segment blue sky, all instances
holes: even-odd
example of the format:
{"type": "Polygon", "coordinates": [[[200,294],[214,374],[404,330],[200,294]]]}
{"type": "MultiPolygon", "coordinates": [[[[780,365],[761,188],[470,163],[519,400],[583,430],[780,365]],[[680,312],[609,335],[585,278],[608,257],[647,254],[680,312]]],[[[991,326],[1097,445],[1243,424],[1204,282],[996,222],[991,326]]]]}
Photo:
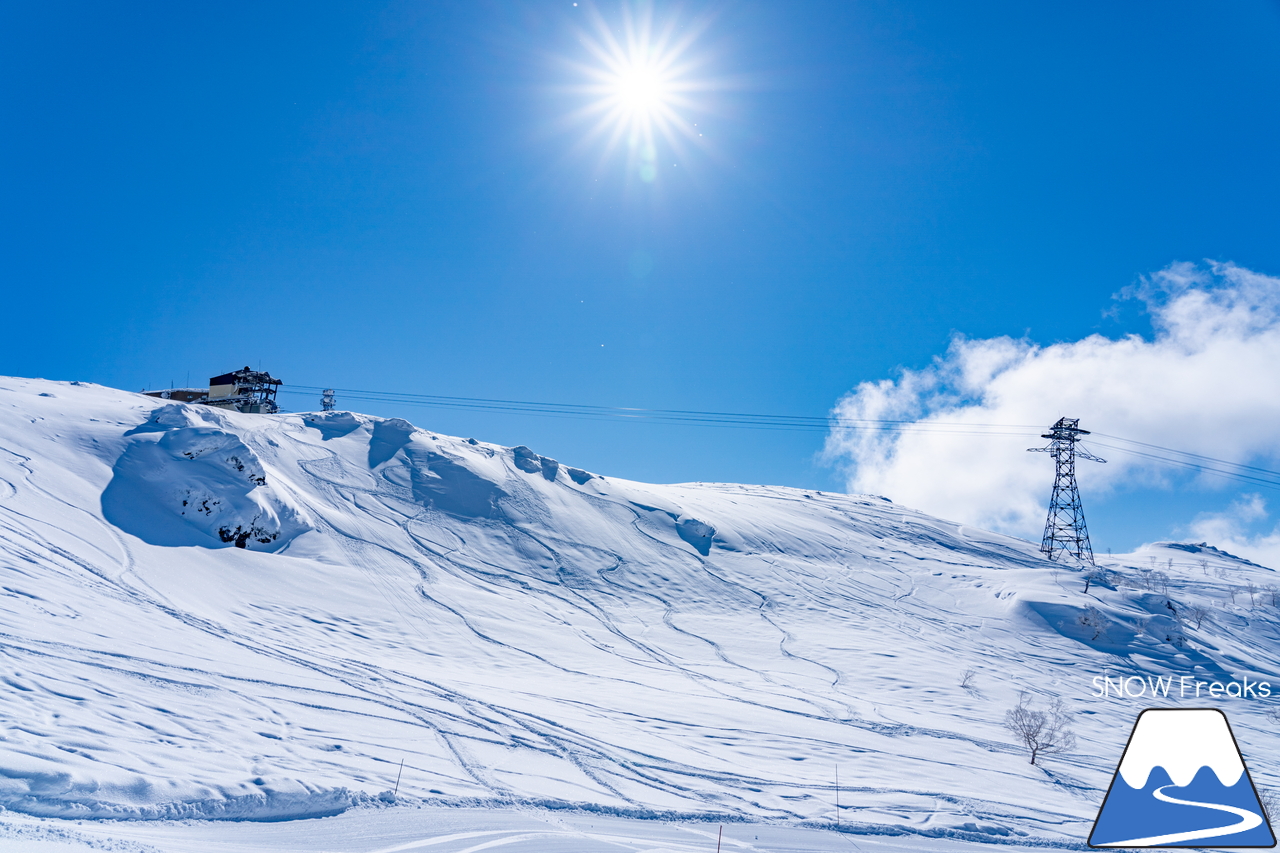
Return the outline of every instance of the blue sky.
{"type": "MultiPolygon", "coordinates": [[[[927,369],[958,333],[976,341],[1008,336],[1046,346],[1101,336],[1155,335],[1141,303],[1112,296],[1176,262],[1224,261],[1265,275],[1279,275],[1280,5],[1241,3],[654,3],[648,9],[657,25],[688,36],[685,101],[672,109],[702,137],[656,140],[653,181],[642,180],[632,155],[574,114],[591,105],[589,41],[625,31],[626,4],[573,2],[8,4],[0,9],[3,195],[0,265],[8,298],[0,373],[98,382],[130,389],[196,382],[250,362],[293,384],[566,403],[822,416],[857,386],[927,369]]],[[[731,430],[360,404],[442,432],[520,445],[605,474],[655,481],[722,480],[845,489],[848,470],[822,457],[823,432],[731,430]]],[[[1116,486],[1090,508],[1096,548],[1121,550],[1239,501],[1240,489],[1147,482],[1116,486]]],[[[1267,461],[1270,449],[1249,444],[1231,458],[1267,461]]],[[[318,399],[284,396],[288,408],[316,407],[318,399]]],[[[1182,448],[1164,435],[1129,437],[1182,448]]]]}

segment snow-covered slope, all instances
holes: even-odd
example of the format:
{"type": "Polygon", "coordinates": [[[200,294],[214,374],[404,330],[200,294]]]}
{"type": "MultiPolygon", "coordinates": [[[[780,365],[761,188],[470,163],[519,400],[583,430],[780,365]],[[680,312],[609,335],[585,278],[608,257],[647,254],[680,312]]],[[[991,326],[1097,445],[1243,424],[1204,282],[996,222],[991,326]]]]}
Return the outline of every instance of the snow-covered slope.
{"type": "MultiPolygon", "coordinates": [[[[433,434],[402,422],[342,412],[272,416],[237,415],[76,383],[0,378],[0,675],[4,691],[0,757],[0,806],[39,815],[281,817],[335,813],[355,803],[408,798],[443,804],[578,804],[628,815],[719,813],[755,820],[835,821],[837,796],[842,825],[876,825],[920,832],[1085,837],[1135,715],[1148,700],[1094,698],[1096,675],[1170,674],[1277,681],[1276,607],[1227,588],[1273,583],[1274,572],[1214,552],[1156,547],[1130,564],[1165,571],[1172,580],[1083,585],[1081,573],[1044,562],[1032,544],[928,517],[878,498],[728,484],[649,485],[590,474],[531,452],[433,434]],[[1064,697],[1076,720],[1077,751],[1031,766],[1001,722],[1021,691],[1064,697]],[[1168,606],[1209,605],[1199,629],[1168,606]]],[[[1259,701],[1221,699],[1246,752],[1277,755],[1259,701]]]]}

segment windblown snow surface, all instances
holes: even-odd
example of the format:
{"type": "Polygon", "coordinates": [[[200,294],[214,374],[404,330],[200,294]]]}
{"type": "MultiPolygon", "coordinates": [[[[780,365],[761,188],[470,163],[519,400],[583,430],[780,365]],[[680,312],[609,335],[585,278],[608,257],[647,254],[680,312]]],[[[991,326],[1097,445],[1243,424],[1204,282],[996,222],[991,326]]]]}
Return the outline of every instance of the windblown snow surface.
{"type": "MultiPolygon", "coordinates": [[[[1044,561],[1034,544],[929,517],[876,497],[730,484],[647,485],[581,471],[530,451],[438,435],[401,421],[347,413],[241,415],[77,383],[0,378],[0,682],[0,805],[16,815],[0,821],[0,840],[98,818],[284,820],[367,813],[486,814],[502,822],[519,813],[690,824],[835,829],[848,835],[912,837],[919,846],[978,841],[1074,847],[1084,842],[1138,710],[1152,706],[1221,706],[1228,714],[1256,781],[1271,784],[1277,744],[1264,700],[1096,698],[1093,677],[1192,675],[1205,681],[1262,680],[1275,684],[1280,643],[1273,600],[1232,589],[1276,583],[1275,572],[1208,548],[1169,544],[1116,560],[1117,582],[1085,590],[1081,571],[1044,561]],[[1032,765],[1001,721],[1025,689],[1039,706],[1061,695],[1075,720],[1077,749],[1032,765]],[[1168,585],[1137,580],[1150,561],[1170,576],[1168,585]],[[1208,607],[1199,629],[1176,608],[1208,607]]],[[[684,849],[641,832],[635,849],[684,849]]],[[[433,850],[478,849],[460,841],[433,850]]]]}

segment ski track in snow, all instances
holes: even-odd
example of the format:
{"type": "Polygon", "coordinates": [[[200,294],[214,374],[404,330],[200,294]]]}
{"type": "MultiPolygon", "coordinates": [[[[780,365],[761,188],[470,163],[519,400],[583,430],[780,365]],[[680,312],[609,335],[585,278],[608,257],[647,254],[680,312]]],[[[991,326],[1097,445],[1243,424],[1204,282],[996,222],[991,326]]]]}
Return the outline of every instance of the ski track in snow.
{"type": "MultiPolygon", "coordinates": [[[[1084,837],[1136,705],[1090,699],[1092,676],[1108,672],[1266,672],[1280,662],[1272,613],[1224,608],[1192,650],[1159,642],[1139,630],[1151,615],[1129,589],[1083,592],[1076,572],[1044,563],[1033,545],[925,516],[875,498],[727,484],[649,485],[596,476],[579,485],[558,465],[525,470],[509,449],[389,426],[372,454],[377,419],[355,416],[339,428],[298,416],[244,416],[180,406],[98,387],[15,379],[16,389],[0,392],[0,677],[9,691],[0,743],[0,805],[37,816],[284,817],[333,813],[389,794],[403,758],[402,801],[578,804],[630,814],[727,815],[747,820],[824,821],[834,819],[834,765],[840,764],[842,822],[924,832],[961,831],[996,840],[1040,834],[1084,837]],[[234,434],[266,472],[261,505],[296,513],[297,527],[264,551],[232,548],[180,518],[181,504],[162,490],[135,494],[136,511],[190,544],[156,544],[145,526],[124,533],[103,517],[102,496],[127,449],[186,426],[234,434]],[[1069,700],[1084,749],[1031,768],[1000,722],[1023,688],[1069,700]],[[1077,613],[1102,606],[1130,645],[1095,649],[1069,621],[1046,621],[1041,612],[1077,613]],[[960,689],[960,673],[972,666],[980,673],[977,687],[960,689]],[[684,540],[713,526],[710,548],[684,540]]],[[[205,455],[198,470],[243,492],[241,468],[205,455]]],[[[1191,572],[1174,580],[1183,599],[1212,594],[1191,572]]],[[[1232,561],[1231,571],[1266,585],[1274,572],[1232,561]]]]}

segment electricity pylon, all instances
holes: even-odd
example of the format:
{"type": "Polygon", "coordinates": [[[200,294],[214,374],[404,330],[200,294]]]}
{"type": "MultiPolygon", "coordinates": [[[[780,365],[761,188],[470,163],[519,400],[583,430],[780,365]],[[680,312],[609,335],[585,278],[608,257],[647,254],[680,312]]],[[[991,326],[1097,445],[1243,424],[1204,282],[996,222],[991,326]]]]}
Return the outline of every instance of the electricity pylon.
{"type": "Polygon", "coordinates": [[[1041,550],[1050,560],[1056,560],[1064,552],[1092,565],[1094,561],[1075,475],[1075,461],[1077,457],[1102,463],[1107,461],[1075,446],[1081,436],[1091,433],[1078,427],[1079,419],[1060,418],[1042,438],[1052,439],[1048,446],[1040,448],[1029,448],[1028,452],[1047,452],[1055,458],[1056,476],[1042,541],[1041,550]]]}

